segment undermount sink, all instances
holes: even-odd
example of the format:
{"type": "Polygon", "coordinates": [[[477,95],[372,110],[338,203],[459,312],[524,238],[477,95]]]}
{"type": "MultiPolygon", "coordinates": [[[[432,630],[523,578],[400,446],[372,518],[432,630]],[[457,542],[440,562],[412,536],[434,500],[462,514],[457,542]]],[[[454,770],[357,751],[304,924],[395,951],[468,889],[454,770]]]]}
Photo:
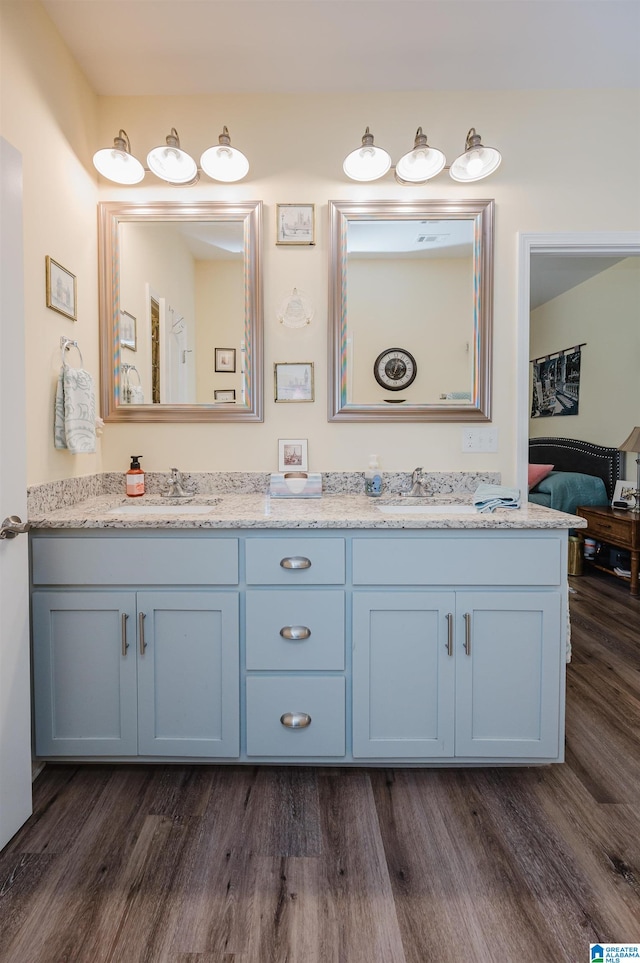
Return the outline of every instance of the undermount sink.
{"type": "Polygon", "coordinates": [[[441,515],[464,514],[477,514],[477,510],[474,505],[450,503],[452,504],[415,504],[377,505],[378,510],[383,513],[407,515],[406,514],[441,515]]]}
{"type": "Polygon", "coordinates": [[[109,514],[118,515],[154,515],[165,516],[201,514],[207,514],[211,512],[213,507],[220,502],[220,498],[212,498],[204,502],[195,502],[188,498],[183,501],[168,500],[163,503],[159,499],[151,503],[140,503],[135,501],[122,504],[109,510],[109,514]]]}

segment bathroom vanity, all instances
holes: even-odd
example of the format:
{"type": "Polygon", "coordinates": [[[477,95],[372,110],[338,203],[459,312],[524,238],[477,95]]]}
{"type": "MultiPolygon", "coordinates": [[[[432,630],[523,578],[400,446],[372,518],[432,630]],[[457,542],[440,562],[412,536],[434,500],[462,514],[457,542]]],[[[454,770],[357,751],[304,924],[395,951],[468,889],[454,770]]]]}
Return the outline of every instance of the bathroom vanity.
{"type": "Polygon", "coordinates": [[[584,526],[583,520],[536,506],[486,515],[445,505],[433,513],[386,512],[377,499],[341,494],[308,501],[277,501],[261,495],[227,495],[166,510],[140,499],[137,508],[116,496],[104,496],[33,519],[31,554],[36,754],[45,759],[140,760],[348,765],[480,765],[549,763],[563,760],[567,608],[567,529],[584,526]]]}

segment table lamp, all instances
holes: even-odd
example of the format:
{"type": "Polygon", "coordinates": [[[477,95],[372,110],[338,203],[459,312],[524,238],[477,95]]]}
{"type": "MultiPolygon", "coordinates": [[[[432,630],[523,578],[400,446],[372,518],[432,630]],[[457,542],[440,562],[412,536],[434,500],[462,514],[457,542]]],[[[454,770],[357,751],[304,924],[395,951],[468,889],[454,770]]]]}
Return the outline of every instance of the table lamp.
{"type": "Polygon", "coordinates": [[[635,499],[635,506],[630,510],[640,514],[640,427],[634,427],[627,439],[618,447],[620,451],[631,452],[635,452],[637,455],[636,459],[637,471],[636,489],[634,493],[635,499]]]}

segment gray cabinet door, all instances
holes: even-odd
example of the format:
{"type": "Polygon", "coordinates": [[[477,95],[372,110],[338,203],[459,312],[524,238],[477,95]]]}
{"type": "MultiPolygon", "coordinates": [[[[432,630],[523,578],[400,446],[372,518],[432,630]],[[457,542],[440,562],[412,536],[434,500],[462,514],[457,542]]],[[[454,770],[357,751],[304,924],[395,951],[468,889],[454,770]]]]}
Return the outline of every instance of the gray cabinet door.
{"type": "Polygon", "coordinates": [[[33,656],[36,754],[43,756],[80,756],[137,755],[137,743],[135,613],[135,594],[124,592],[66,592],[33,592],[33,656]]]}
{"type": "Polygon", "coordinates": [[[145,755],[188,757],[237,757],[239,753],[239,658],[238,597],[235,592],[140,592],[137,597],[138,615],[138,679],[139,753],[145,755]]]}
{"type": "Polygon", "coordinates": [[[355,592],[353,603],[353,757],[381,758],[424,758],[451,757],[454,753],[454,656],[449,654],[449,619],[455,611],[454,593],[355,592]]]}
{"type": "Polygon", "coordinates": [[[556,758],[563,753],[560,739],[561,688],[564,682],[564,636],[561,619],[561,598],[559,593],[527,592],[477,592],[457,594],[456,671],[456,756],[480,757],[521,757],[556,758]]]}

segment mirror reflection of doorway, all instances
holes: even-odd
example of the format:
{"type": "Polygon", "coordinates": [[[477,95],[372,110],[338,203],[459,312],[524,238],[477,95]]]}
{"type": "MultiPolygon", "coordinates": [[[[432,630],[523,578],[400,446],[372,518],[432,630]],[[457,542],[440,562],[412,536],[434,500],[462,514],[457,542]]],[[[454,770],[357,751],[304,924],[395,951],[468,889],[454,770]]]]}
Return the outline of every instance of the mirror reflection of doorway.
{"type": "Polygon", "coordinates": [[[160,310],[158,301],[151,295],[150,300],[151,336],[151,363],[152,385],[152,404],[160,403],[160,310]]]}

